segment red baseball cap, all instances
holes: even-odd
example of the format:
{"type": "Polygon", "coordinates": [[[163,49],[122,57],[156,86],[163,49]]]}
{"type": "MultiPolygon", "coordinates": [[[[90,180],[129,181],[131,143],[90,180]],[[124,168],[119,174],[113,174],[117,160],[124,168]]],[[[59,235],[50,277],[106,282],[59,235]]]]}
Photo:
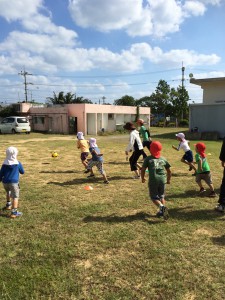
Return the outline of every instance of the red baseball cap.
{"type": "Polygon", "coordinates": [[[162,149],[162,144],[158,141],[153,141],[150,145],[150,151],[153,157],[154,156],[155,158],[159,158],[161,156],[160,152],[162,149]]]}

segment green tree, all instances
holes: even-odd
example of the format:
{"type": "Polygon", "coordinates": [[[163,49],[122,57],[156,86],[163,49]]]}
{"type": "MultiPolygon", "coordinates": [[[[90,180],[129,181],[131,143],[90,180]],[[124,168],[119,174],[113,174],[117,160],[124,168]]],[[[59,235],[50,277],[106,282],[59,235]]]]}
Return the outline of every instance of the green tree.
{"type": "Polygon", "coordinates": [[[136,106],[136,102],[134,98],[131,96],[126,95],[122,97],[121,98],[114,101],[114,105],[129,106],[136,106]]]}
{"type": "Polygon", "coordinates": [[[179,86],[178,87],[176,90],[173,88],[171,89],[170,98],[172,105],[173,110],[172,114],[178,118],[179,119],[188,119],[189,111],[188,112],[188,107],[189,95],[185,87],[179,86]]]}
{"type": "Polygon", "coordinates": [[[165,80],[160,80],[157,87],[156,88],[155,92],[150,96],[150,100],[152,111],[152,113],[164,113],[165,115],[169,115],[171,110],[170,97],[170,87],[165,80]]]}
{"type": "Polygon", "coordinates": [[[53,93],[53,97],[47,97],[47,102],[55,105],[56,104],[64,104],[81,103],[87,103],[92,104],[92,101],[86,98],[81,97],[77,97],[76,94],[72,94],[71,92],[68,92],[65,96],[63,91],[62,91],[58,93],[58,96],[54,91],[53,93]]]}

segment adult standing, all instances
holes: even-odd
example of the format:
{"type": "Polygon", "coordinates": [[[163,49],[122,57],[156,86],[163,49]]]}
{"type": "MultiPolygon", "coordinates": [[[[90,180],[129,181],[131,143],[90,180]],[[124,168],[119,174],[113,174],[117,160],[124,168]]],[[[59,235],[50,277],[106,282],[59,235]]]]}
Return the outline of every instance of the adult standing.
{"type": "Polygon", "coordinates": [[[140,138],[139,133],[136,129],[136,127],[131,122],[127,122],[123,127],[124,129],[128,130],[130,134],[129,139],[129,143],[125,151],[126,156],[128,156],[128,152],[132,152],[132,154],[129,159],[129,160],[131,171],[134,171],[135,174],[134,179],[136,179],[140,178],[140,174],[139,170],[137,166],[137,162],[139,158],[142,154],[143,158],[146,158],[147,156],[145,152],[144,152],[142,143],[140,138]]]}
{"type": "Polygon", "coordinates": [[[219,197],[218,204],[216,207],[216,210],[224,213],[225,211],[225,138],[224,136],[223,142],[220,153],[219,159],[221,160],[221,164],[223,169],[223,176],[221,185],[220,189],[220,193],[219,197]]]}

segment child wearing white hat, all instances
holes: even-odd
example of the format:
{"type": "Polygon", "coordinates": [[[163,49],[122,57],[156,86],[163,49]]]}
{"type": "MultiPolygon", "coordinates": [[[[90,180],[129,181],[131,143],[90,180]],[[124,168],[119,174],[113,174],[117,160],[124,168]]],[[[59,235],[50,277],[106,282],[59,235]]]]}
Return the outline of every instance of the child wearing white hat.
{"type": "Polygon", "coordinates": [[[184,154],[181,159],[181,162],[186,164],[189,165],[189,171],[194,170],[195,172],[193,175],[194,176],[196,175],[196,168],[193,163],[193,154],[192,150],[191,150],[188,142],[185,138],[185,137],[184,133],[179,133],[174,135],[176,136],[178,141],[179,141],[179,145],[177,147],[173,145],[172,144],[172,148],[178,151],[181,149],[184,151],[184,154]]]}

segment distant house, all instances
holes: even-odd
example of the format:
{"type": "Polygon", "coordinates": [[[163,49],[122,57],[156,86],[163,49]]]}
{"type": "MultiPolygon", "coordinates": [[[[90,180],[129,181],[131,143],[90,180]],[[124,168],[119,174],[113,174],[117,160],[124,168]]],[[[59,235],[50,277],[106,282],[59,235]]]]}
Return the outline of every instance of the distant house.
{"type": "Polygon", "coordinates": [[[190,104],[189,109],[189,116],[190,120],[189,125],[191,130],[197,128],[199,132],[213,132],[217,133],[219,138],[223,138],[225,135],[225,76],[220,78],[215,78],[199,79],[191,78],[190,83],[201,86],[203,90],[203,103],[199,104],[190,104]]]}
{"type": "MultiPolygon", "coordinates": [[[[81,131],[89,135],[96,135],[98,132],[105,131],[111,132],[122,129],[123,125],[127,122],[132,121],[134,122],[137,114],[137,108],[133,106],[97,105],[99,104],[64,104],[62,105],[38,106],[31,105],[27,110],[31,123],[32,131],[55,133],[72,134],[81,131]]],[[[139,107],[139,117],[144,119],[149,127],[150,122],[150,107],[139,107]]]]}

